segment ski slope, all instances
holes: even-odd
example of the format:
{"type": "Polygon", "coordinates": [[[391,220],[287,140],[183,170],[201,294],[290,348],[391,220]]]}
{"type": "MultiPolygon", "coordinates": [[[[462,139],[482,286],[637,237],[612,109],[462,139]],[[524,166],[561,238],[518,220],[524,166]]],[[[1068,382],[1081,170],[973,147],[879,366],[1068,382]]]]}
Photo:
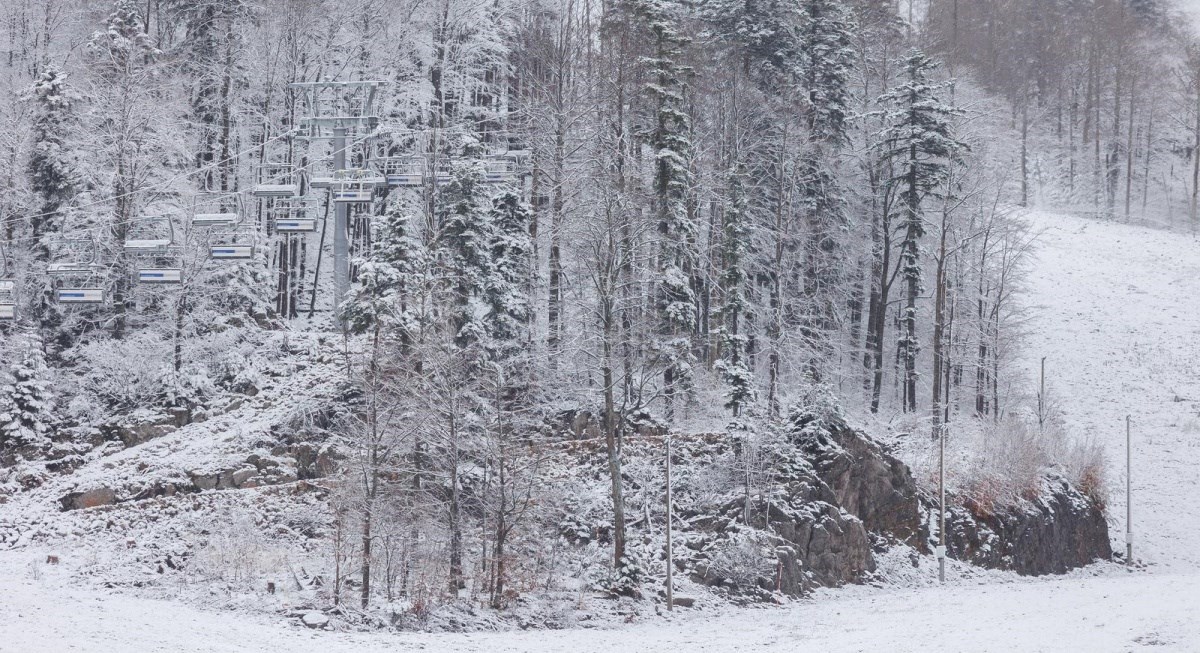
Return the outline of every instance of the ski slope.
{"type": "Polygon", "coordinates": [[[1030,215],[1034,229],[1040,233],[1037,260],[1030,275],[1026,296],[1032,320],[1025,344],[1029,380],[1037,379],[1038,358],[1046,356],[1048,394],[1058,397],[1069,426],[1079,436],[1094,438],[1108,450],[1112,496],[1109,510],[1114,549],[1124,550],[1125,511],[1125,416],[1132,418],[1134,556],[1155,568],[1187,573],[1200,570],[1200,346],[1200,243],[1189,236],[1146,228],[1050,214],[1030,215]]]}
{"type": "MultiPolygon", "coordinates": [[[[0,651],[177,652],[251,652],[274,650],[372,653],[398,651],[630,653],[671,650],[701,652],[773,650],[866,651],[1200,651],[1200,398],[1200,244],[1186,236],[1131,226],[1046,214],[1030,216],[1041,243],[1024,298],[1031,311],[1024,357],[1031,380],[1039,358],[1046,356],[1050,386],[1061,402],[1071,428],[1104,444],[1113,463],[1112,488],[1123,487],[1124,415],[1133,417],[1135,554],[1146,566],[1133,572],[1113,564],[1101,564],[1058,578],[1026,579],[999,573],[975,573],[955,567],[946,587],[933,584],[930,561],[898,575],[896,585],[823,591],[815,598],[781,608],[694,612],[641,620],[615,629],[454,634],[333,633],[310,631],[297,624],[244,613],[207,611],[187,604],[104,591],[72,583],[66,570],[37,564],[42,553],[22,549],[0,552],[0,651]]],[[[1124,494],[1115,491],[1110,511],[1114,545],[1123,548],[1124,494]]]]}

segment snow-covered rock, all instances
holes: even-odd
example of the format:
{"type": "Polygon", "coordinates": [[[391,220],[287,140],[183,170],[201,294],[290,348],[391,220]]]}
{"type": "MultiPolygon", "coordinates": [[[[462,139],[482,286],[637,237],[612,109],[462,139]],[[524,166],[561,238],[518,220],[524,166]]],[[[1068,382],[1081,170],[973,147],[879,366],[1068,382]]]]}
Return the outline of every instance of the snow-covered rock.
{"type": "Polygon", "coordinates": [[[329,617],[324,613],[316,611],[311,611],[304,614],[301,619],[303,624],[310,628],[317,629],[326,627],[329,622],[329,617]]]}

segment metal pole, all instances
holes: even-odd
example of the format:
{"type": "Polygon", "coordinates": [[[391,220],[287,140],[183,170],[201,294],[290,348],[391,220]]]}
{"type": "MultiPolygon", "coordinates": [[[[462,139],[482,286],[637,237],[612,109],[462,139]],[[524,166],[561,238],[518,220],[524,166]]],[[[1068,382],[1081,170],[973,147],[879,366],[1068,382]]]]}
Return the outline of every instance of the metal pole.
{"type": "MultiPolygon", "coordinates": [[[[334,289],[334,307],[339,325],[344,326],[339,310],[349,289],[349,254],[348,231],[348,204],[344,202],[334,202],[335,216],[333,245],[334,289]]],[[[346,148],[347,128],[337,126],[334,130],[334,142],[333,163],[335,172],[346,169],[346,148]]],[[[331,194],[337,192],[336,184],[331,190],[331,194]]]]}
{"type": "Polygon", "coordinates": [[[1044,432],[1045,406],[1045,365],[1046,357],[1042,357],[1040,365],[1040,382],[1038,400],[1038,412],[1039,430],[1044,432]]]}
{"type": "Polygon", "coordinates": [[[944,425],[940,428],[939,449],[939,500],[940,506],[939,513],[939,545],[937,551],[937,556],[939,564],[939,582],[945,582],[946,529],[945,464],[945,450],[946,426],[944,425]]]}
{"type": "Polygon", "coordinates": [[[1128,414],[1126,418],[1127,450],[1127,494],[1126,498],[1127,506],[1126,533],[1126,559],[1127,565],[1133,565],[1133,555],[1132,550],[1133,539],[1132,518],[1131,469],[1132,454],[1131,451],[1131,418],[1128,414]]]}
{"type": "Polygon", "coordinates": [[[673,513],[672,498],[672,463],[671,458],[672,450],[671,439],[668,435],[666,439],[666,560],[667,564],[666,571],[666,598],[668,611],[673,611],[673,562],[672,539],[672,519],[673,513]]]}

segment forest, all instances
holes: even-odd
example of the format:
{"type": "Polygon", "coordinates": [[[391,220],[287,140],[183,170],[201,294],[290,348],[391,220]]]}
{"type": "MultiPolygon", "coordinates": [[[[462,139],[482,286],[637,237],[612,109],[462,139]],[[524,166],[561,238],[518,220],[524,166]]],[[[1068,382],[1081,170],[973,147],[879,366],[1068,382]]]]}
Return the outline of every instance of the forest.
{"type": "Polygon", "coordinates": [[[263,392],[294,411],[253,445],[275,453],[310,436],[319,473],[278,481],[317,484],[323,499],[315,535],[300,546],[325,569],[324,600],[371,606],[405,597],[423,609],[467,596],[497,610],[575,573],[614,595],[636,596],[671,555],[673,512],[662,496],[673,445],[682,449],[679,501],[696,509],[714,496],[740,497],[746,528],[718,558],[728,578],[755,581],[772,542],[755,515],[776,473],[798,463],[787,433],[809,418],[849,421],[888,441],[924,491],[935,492],[938,446],[959,463],[950,490],[977,505],[1029,498],[1053,469],[1102,503],[1106,487],[1105,453],[1063,433],[1055,389],[1021,369],[1025,274],[1039,237],[1023,218],[1034,207],[1194,233],[1200,220],[1200,42],[1161,0],[39,0],[4,0],[0,80],[0,426],[0,503],[131,445],[127,435],[196,425],[263,392]]]}

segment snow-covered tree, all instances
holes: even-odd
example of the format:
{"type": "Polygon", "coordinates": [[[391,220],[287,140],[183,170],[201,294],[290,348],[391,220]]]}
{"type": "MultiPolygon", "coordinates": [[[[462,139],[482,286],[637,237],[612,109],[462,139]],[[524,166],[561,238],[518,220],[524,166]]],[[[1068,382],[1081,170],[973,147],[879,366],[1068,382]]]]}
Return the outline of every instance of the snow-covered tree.
{"type": "Polygon", "coordinates": [[[692,69],[684,63],[684,48],[689,40],[682,32],[682,7],[671,0],[633,0],[634,15],[644,21],[652,39],[652,54],[644,59],[647,69],[644,91],[647,95],[650,113],[644,135],[653,161],[653,183],[658,236],[658,275],[659,349],[664,361],[664,385],[669,415],[676,397],[688,393],[693,383],[691,337],[697,323],[697,300],[693,283],[697,259],[695,244],[698,230],[688,206],[688,194],[692,177],[689,162],[691,156],[690,121],[685,98],[692,69]]]}
{"type": "Polygon", "coordinates": [[[494,198],[489,223],[492,230],[491,241],[490,268],[484,294],[488,309],[489,336],[494,356],[514,352],[526,344],[521,334],[527,323],[530,309],[528,300],[530,248],[528,233],[530,217],[528,209],[518,194],[504,190],[494,198]]]}
{"type": "Polygon", "coordinates": [[[887,126],[880,141],[884,156],[891,164],[893,172],[887,183],[896,192],[895,223],[903,232],[898,263],[905,286],[905,302],[901,319],[902,332],[898,344],[904,371],[904,406],[909,412],[917,409],[917,381],[916,360],[919,349],[917,303],[922,287],[921,242],[926,230],[923,204],[927,196],[937,191],[944,183],[952,161],[966,149],[966,145],[955,137],[953,120],[963,111],[942,101],[938,94],[953,82],[936,82],[930,77],[939,65],[919,50],[913,50],[904,59],[904,80],[880,99],[889,107],[886,118],[887,126]]]}
{"type": "Polygon", "coordinates": [[[745,169],[739,165],[729,177],[728,199],[723,214],[720,283],[723,301],[720,311],[721,327],[721,358],[716,364],[728,388],[726,405],[736,418],[755,400],[756,392],[754,375],[746,359],[747,337],[743,331],[744,316],[750,305],[748,294],[748,264],[751,236],[749,225],[752,221],[748,205],[745,169]]]}
{"type": "Polygon", "coordinates": [[[439,220],[438,245],[443,269],[452,290],[453,300],[451,325],[456,343],[463,348],[486,341],[489,333],[487,322],[487,307],[483,300],[493,268],[491,258],[493,238],[492,212],[487,200],[483,169],[477,160],[469,159],[454,163],[449,183],[439,196],[439,220]]]}
{"type": "Polygon", "coordinates": [[[7,383],[0,387],[0,451],[39,448],[48,445],[50,432],[57,420],[53,408],[54,401],[40,339],[35,335],[29,335],[18,351],[18,359],[9,367],[7,383]]]}
{"type": "Polygon", "coordinates": [[[852,100],[850,85],[853,79],[855,54],[852,47],[855,28],[852,15],[843,0],[806,0],[803,4],[803,26],[800,38],[800,50],[804,54],[803,71],[803,82],[808,98],[808,123],[814,138],[821,142],[839,145],[846,140],[847,121],[852,111],[850,104],[852,100]]]}
{"type": "Polygon", "coordinates": [[[43,238],[60,231],[62,222],[60,213],[66,210],[79,189],[78,153],[73,151],[72,131],[77,128],[76,105],[82,98],[67,82],[67,75],[53,65],[43,71],[33,86],[30,94],[35,106],[33,149],[29,163],[31,186],[39,201],[30,220],[31,236],[36,243],[35,254],[38,259],[47,260],[50,248],[43,238]]]}

